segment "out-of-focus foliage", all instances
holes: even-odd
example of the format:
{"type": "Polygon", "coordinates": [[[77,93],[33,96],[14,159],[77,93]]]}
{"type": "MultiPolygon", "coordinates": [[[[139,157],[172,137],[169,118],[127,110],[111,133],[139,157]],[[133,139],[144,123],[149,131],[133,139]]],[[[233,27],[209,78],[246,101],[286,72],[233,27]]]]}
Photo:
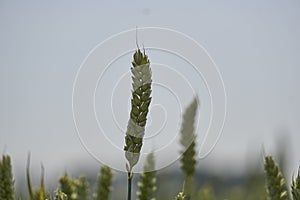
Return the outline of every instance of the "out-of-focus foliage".
{"type": "Polygon", "coordinates": [[[13,200],[15,199],[14,182],[13,178],[11,161],[10,157],[7,155],[3,155],[2,160],[0,160],[0,199],[3,200],[13,200]]]}
{"type": "Polygon", "coordinates": [[[111,170],[108,166],[103,166],[102,168],[101,166],[101,171],[99,175],[98,174],[96,189],[94,196],[94,199],[97,200],[108,200],[110,195],[112,182],[112,178],[113,176],[111,170]]]}
{"type": "Polygon", "coordinates": [[[157,189],[156,184],[156,179],[155,162],[154,155],[155,154],[151,153],[149,154],[148,154],[146,162],[144,165],[144,174],[143,172],[140,176],[140,182],[138,182],[138,186],[139,190],[137,193],[138,199],[141,200],[147,200],[152,199],[150,200],[155,200],[154,195],[157,189]]]}

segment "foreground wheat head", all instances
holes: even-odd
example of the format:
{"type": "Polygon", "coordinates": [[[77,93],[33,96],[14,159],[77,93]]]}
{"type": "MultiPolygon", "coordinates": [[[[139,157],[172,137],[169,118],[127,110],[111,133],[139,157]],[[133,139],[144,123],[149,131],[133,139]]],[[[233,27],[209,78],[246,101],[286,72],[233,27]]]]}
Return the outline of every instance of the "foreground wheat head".
{"type": "Polygon", "coordinates": [[[3,200],[13,200],[15,199],[14,190],[14,183],[12,171],[11,160],[9,156],[5,155],[4,154],[1,161],[0,159],[0,199],[3,200]]]}
{"type": "Polygon", "coordinates": [[[139,190],[137,193],[138,199],[141,200],[155,200],[154,193],[155,193],[157,189],[156,184],[157,180],[155,176],[156,176],[155,165],[155,163],[154,154],[152,153],[149,154],[148,154],[146,162],[144,165],[144,174],[143,172],[140,176],[141,181],[137,183],[139,184],[138,185],[139,190]]]}
{"type": "Polygon", "coordinates": [[[289,199],[289,195],[287,189],[286,183],[281,173],[277,164],[276,164],[271,156],[266,156],[265,159],[264,168],[266,177],[267,189],[268,199],[271,200],[287,200],[289,199]]]}
{"type": "Polygon", "coordinates": [[[197,112],[198,102],[197,98],[194,98],[192,102],[190,104],[186,109],[183,115],[183,120],[181,130],[181,136],[180,143],[181,143],[183,147],[181,161],[181,168],[185,174],[186,175],[184,187],[184,192],[189,199],[192,193],[192,181],[193,175],[195,171],[196,164],[195,153],[196,155],[195,146],[196,146],[195,139],[195,130],[194,126],[197,112]]]}
{"type": "Polygon", "coordinates": [[[143,143],[143,139],[145,132],[145,127],[150,104],[151,100],[151,85],[152,81],[151,77],[152,75],[150,67],[150,63],[148,57],[145,53],[145,51],[142,53],[139,48],[134,54],[133,59],[131,70],[132,74],[132,92],[131,107],[130,118],[128,123],[126,135],[125,140],[125,147],[124,147],[126,159],[128,160],[129,166],[126,164],[128,172],[131,172],[132,168],[138,162],[139,158],[139,154],[141,150],[143,143]]]}

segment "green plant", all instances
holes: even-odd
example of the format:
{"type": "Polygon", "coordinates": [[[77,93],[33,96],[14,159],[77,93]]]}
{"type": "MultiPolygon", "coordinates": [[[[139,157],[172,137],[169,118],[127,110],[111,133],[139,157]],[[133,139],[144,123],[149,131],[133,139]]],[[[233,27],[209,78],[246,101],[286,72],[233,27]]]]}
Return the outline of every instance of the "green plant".
{"type": "Polygon", "coordinates": [[[62,192],[66,194],[71,200],[88,200],[89,198],[89,184],[86,179],[85,177],[81,177],[78,179],[73,179],[69,178],[67,174],[62,177],[61,177],[59,181],[61,186],[60,188],[62,192]]]}
{"type": "Polygon", "coordinates": [[[177,196],[176,195],[175,200],[185,200],[186,199],[184,193],[183,192],[179,192],[177,196]]]}
{"type": "Polygon", "coordinates": [[[277,164],[276,164],[271,156],[266,156],[265,159],[264,167],[266,176],[267,189],[268,199],[273,200],[288,200],[289,198],[286,183],[281,173],[277,164]]]}
{"type": "Polygon", "coordinates": [[[137,193],[138,199],[141,200],[147,200],[152,199],[150,200],[155,200],[154,195],[154,194],[157,189],[156,184],[157,178],[156,180],[155,162],[154,155],[155,154],[151,153],[149,154],[148,154],[146,162],[144,166],[144,174],[143,172],[140,176],[141,181],[139,182],[138,183],[139,190],[137,193]]]}
{"type": "Polygon", "coordinates": [[[11,161],[10,156],[6,155],[2,155],[2,160],[0,160],[0,199],[3,200],[13,200],[15,199],[14,190],[14,183],[12,171],[11,161]]]}
{"type": "Polygon", "coordinates": [[[113,176],[111,170],[108,166],[103,166],[102,168],[101,166],[101,171],[99,175],[98,176],[97,181],[96,192],[94,196],[94,199],[97,200],[108,200],[111,190],[112,178],[113,176]]]}
{"type": "Polygon", "coordinates": [[[198,101],[195,97],[192,102],[190,104],[186,109],[183,115],[183,120],[181,130],[181,136],[180,143],[181,143],[183,147],[181,161],[181,168],[185,174],[186,176],[185,178],[184,191],[187,198],[191,198],[192,193],[192,189],[193,175],[195,171],[196,164],[195,153],[196,155],[195,146],[196,146],[195,139],[195,130],[194,126],[196,115],[198,105],[198,101]]]}
{"type": "Polygon", "coordinates": [[[291,190],[292,194],[294,200],[300,200],[300,167],[298,170],[298,174],[296,178],[295,177],[295,181],[294,179],[291,186],[291,190]]]}
{"type": "Polygon", "coordinates": [[[40,185],[39,189],[33,189],[31,182],[30,173],[30,154],[28,154],[27,164],[26,173],[27,180],[27,184],[29,195],[30,200],[44,200],[50,197],[49,196],[49,195],[45,193],[44,178],[44,168],[42,164],[41,167],[41,176],[40,185]]]}
{"type": "Polygon", "coordinates": [[[54,199],[55,200],[67,200],[68,198],[66,194],[61,191],[62,190],[57,189],[56,192],[54,199]]]}
{"type": "Polygon", "coordinates": [[[124,148],[125,152],[125,156],[129,164],[130,165],[126,164],[128,175],[128,195],[127,199],[130,200],[131,198],[131,189],[133,173],[132,174],[132,169],[137,163],[139,159],[140,153],[143,143],[143,139],[145,132],[145,128],[149,106],[151,102],[151,82],[152,84],[150,64],[148,57],[145,53],[145,51],[142,53],[139,48],[133,55],[133,60],[131,69],[132,75],[132,85],[133,89],[132,92],[131,107],[130,118],[128,122],[127,130],[125,138],[125,144],[124,148]]]}

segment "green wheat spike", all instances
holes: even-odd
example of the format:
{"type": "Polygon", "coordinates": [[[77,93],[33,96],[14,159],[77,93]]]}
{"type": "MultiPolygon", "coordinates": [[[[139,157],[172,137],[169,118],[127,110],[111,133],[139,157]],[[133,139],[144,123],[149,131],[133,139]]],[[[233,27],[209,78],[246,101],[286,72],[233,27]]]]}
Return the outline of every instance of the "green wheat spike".
{"type": "Polygon", "coordinates": [[[70,200],[71,198],[72,200],[73,192],[75,190],[73,180],[71,178],[70,179],[66,173],[64,176],[63,176],[59,179],[60,187],[61,192],[62,192],[68,196],[70,200]]]}
{"type": "Polygon", "coordinates": [[[137,193],[138,199],[141,200],[147,200],[152,199],[150,200],[155,200],[154,195],[157,189],[156,184],[156,179],[155,162],[154,155],[153,153],[149,153],[147,157],[146,162],[144,166],[144,174],[143,172],[140,176],[141,182],[138,182],[139,191],[137,193]]]}
{"type": "Polygon", "coordinates": [[[68,200],[68,198],[66,194],[61,191],[62,190],[57,189],[55,193],[56,193],[54,199],[55,200],[68,200]]]}
{"type": "Polygon", "coordinates": [[[134,54],[133,59],[131,70],[132,74],[132,92],[131,107],[130,118],[128,122],[124,149],[126,158],[130,166],[126,165],[128,172],[131,172],[134,165],[136,165],[139,159],[139,155],[143,144],[143,139],[145,132],[145,128],[147,117],[149,111],[149,107],[151,100],[150,96],[152,91],[151,88],[152,79],[151,77],[152,75],[150,67],[150,63],[147,54],[146,56],[145,52],[142,53],[139,48],[134,54]]]}
{"type": "Polygon", "coordinates": [[[289,197],[285,180],[284,179],[281,172],[280,171],[278,165],[276,164],[271,156],[266,156],[265,159],[264,168],[266,177],[266,181],[268,198],[270,200],[289,200],[289,197]]]}
{"type": "Polygon", "coordinates": [[[76,188],[77,198],[75,199],[82,200],[88,200],[89,198],[89,184],[86,179],[85,177],[80,177],[79,179],[75,180],[75,184],[76,188]]]}
{"type": "Polygon", "coordinates": [[[177,196],[176,195],[175,200],[185,200],[185,196],[183,192],[179,192],[177,196]]]}
{"type": "Polygon", "coordinates": [[[97,181],[96,192],[94,196],[94,199],[97,200],[108,200],[110,195],[111,190],[112,180],[113,175],[110,168],[107,166],[103,166],[102,168],[101,166],[101,171],[99,175],[98,176],[97,181]]]}
{"type": "Polygon", "coordinates": [[[66,194],[71,200],[88,200],[89,198],[89,184],[86,179],[85,177],[81,177],[78,179],[74,179],[74,180],[68,177],[67,173],[66,175],[60,178],[59,180],[60,184],[60,188],[62,192],[66,194]]]}
{"type": "Polygon", "coordinates": [[[298,173],[298,174],[295,180],[293,180],[291,187],[292,191],[291,189],[292,195],[294,200],[300,200],[300,168],[299,166],[298,173]]]}
{"type": "Polygon", "coordinates": [[[186,176],[184,187],[185,194],[189,197],[191,196],[192,190],[192,185],[193,175],[195,171],[196,164],[195,153],[196,155],[195,146],[196,146],[195,141],[195,132],[194,127],[197,110],[198,104],[198,99],[194,98],[190,105],[187,108],[183,116],[183,120],[181,130],[181,136],[180,143],[182,144],[183,148],[181,160],[181,168],[185,174],[186,176]]]}
{"type": "Polygon", "coordinates": [[[3,200],[13,200],[15,199],[14,190],[14,183],[12,171],[11,160],[9,156],[7,155],[3,155],[2,160],[0,160],[0,199],[3,200]]]}

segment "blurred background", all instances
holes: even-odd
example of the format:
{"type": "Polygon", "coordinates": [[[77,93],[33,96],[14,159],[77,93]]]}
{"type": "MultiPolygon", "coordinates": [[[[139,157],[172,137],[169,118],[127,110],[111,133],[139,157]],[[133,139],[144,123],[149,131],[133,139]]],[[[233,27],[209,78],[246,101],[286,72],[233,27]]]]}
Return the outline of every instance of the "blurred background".
{"type": "MultiPolygon", "coordinates": [[[[0,122],[0,151],[12,155],[16,184],[22,183],[25,179],[26,153],[31,152],[31,164],[33,180],[37,182],[40,174],[40,162],[44,164],[46,171],[47,188],[55,188],[58,177],[67,172],[74,175],[81,174],[92,177],[99,170],[99,164],[83,148],[77,136],[72,116],[72,87],[78,69],[83,60],[96,45],[112,35],[132,28],[151,26],[169,28],[182,32],[192,37],[205,48],[216,63],[223,78],[228,98],[226,123],[220,140],[210,155],[204,159],[198,161],[197,181],[201,184],[211,183],[225,197],[232,195],[221,190],[240,193],[240,187],[251,188],[246,186],[249,180],[262,172],[263,160],[263,153],[274,155],[284,166],[284,173],[289,181],[300,165],[299,146],[300,117],[299,94],[300,54],[300,2],[296,0],[280,1],[264,1],[254,0],[250,2],[233,1],[192,1],[188,3],[169,1],[133,1],[126,3],[119,1],[12,1],[0,0],[0,7],[0,122]]],[[[160,172],[161,184],[178,171],[178,162],[160,172]]],[[[121,187],[126,175],[117,172],[115,188],[126,189],[121,187]]],[[[172,187],[182,188],[180,175],[174,181],[172,187]]],[[[254,182],[263,184],[260,175],[254,182]]],[[[171,193],[178,191],[169,188],[171,193]]]]}

